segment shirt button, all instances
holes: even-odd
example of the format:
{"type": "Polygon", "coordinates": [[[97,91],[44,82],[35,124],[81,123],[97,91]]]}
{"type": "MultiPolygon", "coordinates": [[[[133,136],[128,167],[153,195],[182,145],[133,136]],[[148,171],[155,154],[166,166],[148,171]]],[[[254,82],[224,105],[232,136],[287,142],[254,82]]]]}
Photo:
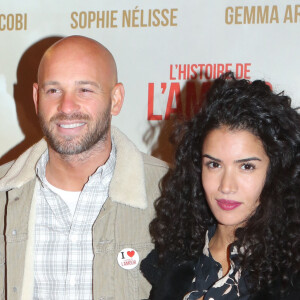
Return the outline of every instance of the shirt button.
{"type": "Polygon", "coordinates": [[[13,287],[13,292],[16,293],[17,292],[17,288],[15,287],[13,287]]]}
{"type": "Polygon", "coordinates": [[[76,281],[75,278],[71,277],[73,278],[70,278],[70,285],[75,285],[76,281]]]}
{"type": "Polygon", "coordinates": [[[17,235],[17,231],[16,230],[12,230],[12,235],[17,235]]]}
{"type": "Polygon", "coordinates": [[[17,201],[21,198],[17,197],[13,200],[17,201]]]}

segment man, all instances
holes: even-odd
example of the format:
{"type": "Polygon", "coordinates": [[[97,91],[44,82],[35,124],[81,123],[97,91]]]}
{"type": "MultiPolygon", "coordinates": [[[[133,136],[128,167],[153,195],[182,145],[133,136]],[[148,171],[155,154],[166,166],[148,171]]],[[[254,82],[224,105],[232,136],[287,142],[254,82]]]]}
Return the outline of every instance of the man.
{"type": "Polygon", "coordinates": [[[70,36],[59,41],[48,49],[41,60],[38,73],[38,83],[33,84],[33,97],[35,107],[45,138],[22,154],[16,161],[6,164],[0,168],[0,201],[1,223],[3,235],[0,242],[0,255],[2,298],[15,299],[126,299],[130,300],[147,298],[150,287],[139,271],[139,263],[153,247],[148,232],[148,225],[153,216],[152,202],[159,196],[158,182],[168,168],[163,162],[139,152],[129,139],[117,129],[111,127],[111,118],[120,112],[124,97],[124,89],[122,84],[117,82],[117,70],[113,56],[104,46],[89,38],[78,36],[70,36]]]}

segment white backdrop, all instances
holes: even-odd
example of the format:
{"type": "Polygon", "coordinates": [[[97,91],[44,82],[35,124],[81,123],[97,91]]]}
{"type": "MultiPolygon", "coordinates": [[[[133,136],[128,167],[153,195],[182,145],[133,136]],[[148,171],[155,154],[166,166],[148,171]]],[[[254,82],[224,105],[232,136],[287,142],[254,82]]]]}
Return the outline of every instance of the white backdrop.
{"type": "Polygon", "coordinates": [[[300,75],[300,61],[298,57],[300,25],[300,2],[276,0],[216,0],[212,1],[196,0],[141,0],[137,1],[95,0],[84,1],[80,0],[8,1],[0,0],[0,39],[1,43],[0,68],[0,139],[0,163],[13,159],[41,137],[33,110],[31,91],[38,62],[44,50],[60,37],[76,34],[84,35],[95,39],[104,44],[114,55],[118,66],[119,80],[124,84],[126,93],[124,105],[121,114],[113,119],[113,123],[126,133],[142,151],[156,155],[168,161],[168,118],[178,111],[189,112],[190,103],[198,104],[205,89],[199,82],[213,79],[221,72],[227,69],[237,72],[237,76],[251,79],[264,79],[270,83],[276,92],[285,91],[293,100],[293,106],[300,106],[300,92],[298,86],[300,75]]]}

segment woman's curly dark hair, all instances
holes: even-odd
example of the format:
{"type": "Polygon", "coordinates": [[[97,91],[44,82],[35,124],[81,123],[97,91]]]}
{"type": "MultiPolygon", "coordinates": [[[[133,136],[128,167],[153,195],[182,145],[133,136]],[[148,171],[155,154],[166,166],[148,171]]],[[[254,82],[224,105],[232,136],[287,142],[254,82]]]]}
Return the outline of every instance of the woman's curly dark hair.
{"type": "Polygon", "coordinates": [[[208,227],[217,223],[207,204],[201,180],[202,145],[205,138],[210,131],[221,126],[226,126],[233,130],[246,130],[252,133],[261,140],[270,161],[265,184],[260,197],[260,204],[245,226],[236,230],[235,235],[236,239],[233,244],[237,246],[238,252],[235,263],[241,266],[243,270],[247,270],[249,286],[260,290],[277,280],[281,283],[281,291],[287,289],[300,269],[300,143],[300,116],[296,109],[291,108],[291,99],[282,93],[274,94],[269,86],[265,82],[258,80],[251,83],[246,80],[235,80],[233,73],[227,73],[215,81],[199,113],[193,117],[191,121],[185,122],[176,132],[180,137],[175,156],[175,165],[163,179],[161,197],[155,202],[156,218],[150,223],[150,232],[159,254],[161,262],[170,254],[179,260],[196,259],[201,255],[208,227]]]}

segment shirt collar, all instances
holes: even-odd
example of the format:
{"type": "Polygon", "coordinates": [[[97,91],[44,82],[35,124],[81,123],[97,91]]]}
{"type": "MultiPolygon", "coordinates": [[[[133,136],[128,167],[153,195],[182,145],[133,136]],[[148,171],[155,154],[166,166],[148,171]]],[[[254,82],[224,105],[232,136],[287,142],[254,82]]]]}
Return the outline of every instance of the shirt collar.
{"type": "MultiPolygon", "coordinates": [[[[112,138],[111,142],[111,146],[112,145],[110,154],[108,159],[105,163],[104,165],[99,166],[95,172],[90,176],[89,177],[89,182],[94,180],[97,178],[111,180],[112,174],[115,166],[116,160],[116,147],[114,142],[112,138]]],[[[49,153],[48,148],[47,148],[38,161],[36,165],[36,173],[42,185],[42,186],[47,185],[46,176],[46,166],[48,162],[49,158],[49,153]]]]}
{"type": "MultiPolygon", "coordinates": [[[[203,249],[203,254],[208,257],[212,256],[211,255],[209,249],[209,243],[214,234],[216,230],[216,225],[211,225],[206,232],[205,241],[205,243],[203,249]]],[[[238,254],[236,246],[230,245],[230,259],[233,256],[238,254]]],[[[245,250],[244,249],[242,246],[241,251],[245,250]]]]}

